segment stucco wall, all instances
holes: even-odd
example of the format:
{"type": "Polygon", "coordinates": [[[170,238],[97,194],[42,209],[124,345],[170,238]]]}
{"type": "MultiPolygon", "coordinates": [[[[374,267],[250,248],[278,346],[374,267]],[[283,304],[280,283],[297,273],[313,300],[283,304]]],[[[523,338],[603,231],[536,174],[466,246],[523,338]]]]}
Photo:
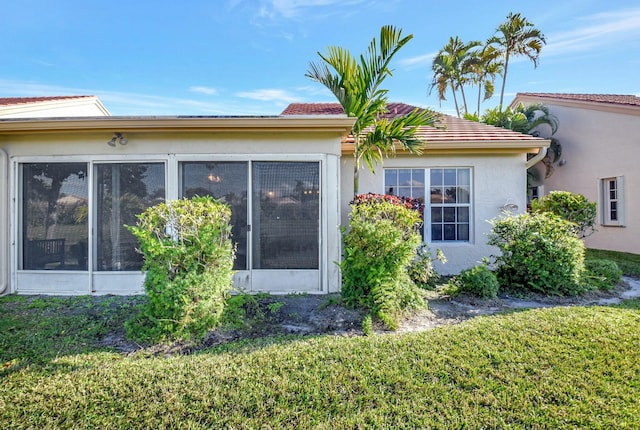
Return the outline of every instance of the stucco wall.
{"type": "Polygon", "coordinates": [[[626,227],[619,227],[598,225],[596,232],[585,240],[586,247],[613,250],[640,254],[640,195],[637,191],[640,180],[640,116],[618,113],[551,105],[547,104],[551,113],[559,118],[559,128],[555,136],[561,144],[563,151],[562,157],[567,163],[556,168],[552,176],[545,181],[545,193],[554,190],[564,190],[585,195],[589,200],[599,202],[598,187],[599,180],[611,177],[624,176],[624,206],[626,227]]]}
{"type": "MultiPolygon", "coordinates": [[[[441,248],[449,261],[444,265],[438,264],[437,270],[442,274],[458,274],[461,270],[474,266],[484,258],[497,252],[497,248],[486,245],[487,235],[492,228],[488,221],[501,215],[503,205],[514,204],[518,206],[518,212],[523,212],[526,207],[526,187],[525,154],[513,155],[449,155],[414,157],[416,156],[399,156],[395,158],[385,159],[384,168],[425,168],[470,167],[472,171],[472,235],[469,243],[437,242],[429,245],[432,249],[441,248]]],[[[342,225],[348,226],[349,202],[353,197],[353,157],[344,156],[341,161],[341,215],[342,225]]],[[[383,167],[379,166],[374,175],[365,167],[360,170],[360,182],[359,193],[373,192],[384,193],[384,184],[383,167]]]]}

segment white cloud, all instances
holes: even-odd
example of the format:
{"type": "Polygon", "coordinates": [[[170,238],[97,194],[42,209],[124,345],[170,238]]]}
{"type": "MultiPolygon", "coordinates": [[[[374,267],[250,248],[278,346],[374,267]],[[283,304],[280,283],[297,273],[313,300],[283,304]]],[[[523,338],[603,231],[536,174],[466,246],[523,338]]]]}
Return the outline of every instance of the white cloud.
{"type": "Polygon", "coordinates": [[[237,97],[244,98],[261,101],[268,101],[273,102],[288,103],[295,102],[299,100],[299,98],[295,97],[285,90],[277,89],[259,89],[259,90],[240,92],[236,94],[237,97]]]}
{"type": "Polygon", "coordinates": [[[624,43],[636,39],[640,39],[640,8],[635,9],[626,9],[596,14],[580,18],[579,21],[585,23],[580,27],[559,33],[551,34],[547,37],[547,44],[542,52],[544,56],[557,56],[597,49],[602,49],[608,46],[616,45],[624,47],[624,43]]]}
{"type": "Polygon", "coordinates": [[[417,68],[426,65],[430,66],[438,52],[433,52],[425,54],[408,58],[400,59],[398,62],[399,65],[405,68],[410,69],[417,68]]]}
{"type": "MultiPolygon", "coordinates": [[[[91,88],[68,87],[31,82],[0,79],[0,95],[18,97],[41,96],[78,95],[95,95],[104,103],[106,108],[114,115],[244,115],[265,114],[266,108],[258,106],[249,107],[230,101],[220,101],[216,103],[209,103],[187,98],[162,96],[131,92],[106,90],[91,88]]],[[[274,113],[272,108],[270,113],[274,113]]]]}
{"type": "Polygon", "coordinates": [[[264,6],[265,10],[270,11],[286,18],[294,18],[303,14],[309,9],[313,8],[331,6],[332,8],[352,5],[361,3],[365,0],[268,0],[264,6]]]}
{"type": "Polygon", "coordinates": [[[203,86],[191,86],[188,91],[192,92],[199,93],[207,95],[217,95],[219,91],[215,88],[203,86]]]}

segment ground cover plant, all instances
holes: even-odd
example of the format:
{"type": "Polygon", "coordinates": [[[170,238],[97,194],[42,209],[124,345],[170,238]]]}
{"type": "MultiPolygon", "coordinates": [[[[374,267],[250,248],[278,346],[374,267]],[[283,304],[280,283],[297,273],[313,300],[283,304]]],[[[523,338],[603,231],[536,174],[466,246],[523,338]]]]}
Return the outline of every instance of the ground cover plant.
{"type": "Polygon", "coordinates": [[[149,348],[128,356],[110,351],[98,340],[127,318],[127,309],[112,305],[119,299],[131,304],[131,298],[32,298],[11,296],[0,298],[0,378],[0,428],[26,428],[640,428],[640,362],[636,357],[640,342],[640,300],[626,301],[621,306],[548,308],[474,319],[464,323],[425,332],[364,337],[287,337],[229,344],[188,355],[159,355],[149,348]]]}
{"type": "Polygon", "coordinates": [[[488,268],[486,264],[480,264],[468,269],[464,270],[457,276],[450,279],[446,288],[447,294],[456,295],[465,293],[479,297],[489,299],[497,297],[499,287],[499,283],[496,274],[488,268]]]}
{"type": "Polygon", "coordinates": [[[613,251],[594,249],[587,249],[587,259],[605,259],[615,261],[624,274],[630,276],[640,278],[640,254],[636,254],[613,251]]]}

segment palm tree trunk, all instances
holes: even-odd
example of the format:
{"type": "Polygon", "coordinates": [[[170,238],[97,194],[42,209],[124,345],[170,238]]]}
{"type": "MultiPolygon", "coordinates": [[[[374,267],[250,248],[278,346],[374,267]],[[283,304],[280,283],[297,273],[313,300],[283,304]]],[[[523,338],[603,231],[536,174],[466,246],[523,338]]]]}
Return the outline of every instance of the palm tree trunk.
{"type": "Polygon", "coordinates": [[[463,100],[464,113],[466,114],[468,111],[467,105],[466,98],[463,85],[460,85],[461,92],[463,100]]]}
{"type": "Polygon", "coordinates": [[[452,92],[453,94],[454,102],[458,118],[459,116],[460,118],[460,113],[458,104],[454,85],[452,81],[450,83],[452,92]]]}
{"type": "Polygon", "coordinates": [[[481,99],[482,85],[482,81],[481,79],[478,85],[478,89],[477,108],[477,113],[478,119],[480,116],[480,111],[481,99]]]}
{"type": "Polygon", "coordinates": [[[500,99],[499,106],[499,111],[502,111],[504,93],[507,74],[508,69],[509,55],[509,51],[507,51],[505,57],[504,71],[503,73],[500,99]]]}
{"type": "Polygon", "coordinates": [[[354,166],[354,196],[356,196],[358,194],[359,190],[359,171],[357,163],[357,161],[354,166]]]}
{"type": "Polygon", "coordinates": [[[354,180],[353,184],[354,198],[358,194],[359,190],[359,149],[360,141],[359,136],[355,135],[354,138],[354,174],[353,176],[354,180]]]}

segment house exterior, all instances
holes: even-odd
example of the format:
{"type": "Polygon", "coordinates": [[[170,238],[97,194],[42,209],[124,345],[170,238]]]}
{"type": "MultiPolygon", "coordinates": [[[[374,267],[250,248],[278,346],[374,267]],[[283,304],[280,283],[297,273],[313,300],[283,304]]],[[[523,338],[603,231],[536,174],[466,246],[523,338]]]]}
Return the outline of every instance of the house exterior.
{"type": "Polygon", "coordinates": [[[585,239],[586,246],[590,248],[612,250],[640,254],[640,195],[633,190],[640,184],[640,170],[637,165],[640,158],[640,97],[628,95],[536,93],[518,93],[512,105],[520,103],[526,104],[543,103],[559,121],[559,128],[554,136],[562,146],[562,159],[552,175],[543,182],[544,194],[557,189],[581,194],[598,204],[597,231],[585,239]]]}
{"type": "MultiPolygon", "coordinates": [[[[0,119],[0,239],[0,292],[27,294],[135,294],[143,292],[142,258],[136,251],[136,241],[125,226],[136,223],[135,215],[158,202],[204,194],[225,199],[232,207],[233,236],[237,246],[235,285],[247,291],[328,293],[339,291],[341,248],[340,226],[347,224],[353,185],[353,144],[348,135],[355,120],[339,112],[295,112],[295,105],[283,115],[266,117],[116,117],[110,116],[0,119]]],[[[487,221],[499,215],[504,208],[524,211],[527,156],[550,144],[547,140],[450,117],[442,117],[447,129],[427,127],[419,132],[429,141],[424,156],[401,154],[386,161],[374,174],[362,170],[361,192],[387,192],[427,199],[425,239],[431,246],[442,248],[449,260],[442,272],[451,274],[470,266],[495,251],[486,245],[487,221]]],[[[400,114],[406,105],[391,105],[400,114]]]]}
{"type": "MultiPolygon", "coordinates": [[[[482,259],[496,253],[497,249],[487,245],[487,235],[492,228],[488,221],[501,215],[504,210],[520,213],[526,210],[526,168],[539,161],[539,157],[527,161],[527,154],[537,154],[541,148],[548,147],[549,141],[521,133],[442,114],[437,127],[422,127],[417,134],[427,142],[421,156],[400,152],[394,157],[387,158],[373,173],[365,166],[360,170],[359,193],[384,193],[423,199],[425,203],[423,238],[431,249],[440,248],[448,259],[447,264],[434,263],[440,274],[456,274],[479,263],[482,259]]],[[[348,226],[349,203],[353,198],[353,138],[347,138],[342,145],[342,157],[340,163],[340,193],[341,225],[348,226]]],[[[316,115],[341,113],[342,109],[338,103],[293,103],[283,111],[282,115],[316,115]]],[[[405,115],[416,107],[402,103],[388,103],[388,116],[405,115]]]]}
{"type": "Polygon", "coordinates": [[[95,95],[81,95],[79,96],[59,96],[37,97],[22,97],[0,98],[0,119],[11,118],[38,118],[92,116],[110,116],[109,112],[95,95]]]}

